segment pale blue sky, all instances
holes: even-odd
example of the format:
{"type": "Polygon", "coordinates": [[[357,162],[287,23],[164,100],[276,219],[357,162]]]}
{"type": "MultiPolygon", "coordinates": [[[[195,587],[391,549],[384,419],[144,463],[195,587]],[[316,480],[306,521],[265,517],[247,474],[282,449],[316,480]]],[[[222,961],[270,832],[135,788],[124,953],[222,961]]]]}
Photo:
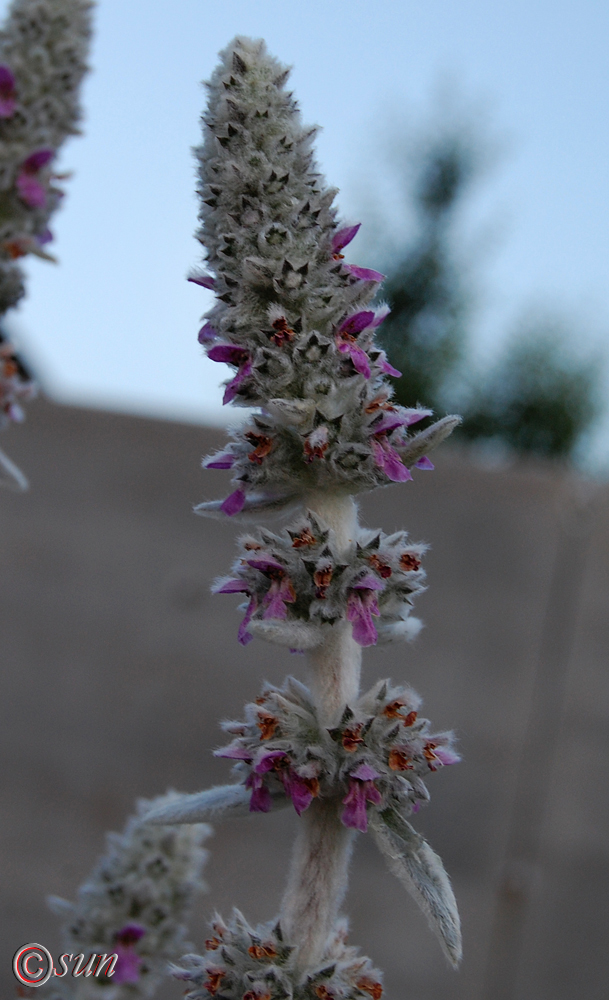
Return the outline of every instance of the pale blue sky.
{"type": "Polygon", "coordinates": [[[609,293],[606,279],[609,235],[608,160],[609,6],[596,0],[513,0],[508,4],[478,0],[324,0],[148,0],[99,0],[91,74],[85,87],[85,136],[68,144],[61,165],[75,171],[63,209],[54,222],[60,266],[29,262],[29,294],[14,326],[49,392],[62,400],[193,420],[220,420],[220,367],[202,358],[196,339],[199,317],[208,305],[205,292],[183,279],[199,253],[192,235],[196,219],[191,146],[197,142],[204,95],[198,83],[212,72],[218,51],[237,33],[264,37],[274,55],[294,66],[292,82],[306,121],[324,126],[317,152],[329,182],[340,187],[339,207],[349,219],[357,219],[363,192],[377,189],[385,128],[424,114],[439,80],[481,104],[505,148],[505,157],[482,189],[475,217],[488,222],[496,235],[481,273],[484,280],[475,335],[487,349],[526,305],[542,302],[579,314],[597,338],[609,332],[609,293]]]}

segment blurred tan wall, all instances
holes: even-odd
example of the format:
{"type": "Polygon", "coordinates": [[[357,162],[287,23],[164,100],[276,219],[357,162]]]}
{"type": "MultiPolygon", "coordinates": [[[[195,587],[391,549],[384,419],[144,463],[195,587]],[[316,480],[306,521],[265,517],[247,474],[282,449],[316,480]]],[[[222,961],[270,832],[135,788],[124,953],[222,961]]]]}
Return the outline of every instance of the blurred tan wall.
{"type": "MultiPolygon", "coordinates": [[[[553,467],[529,464],[494,471],[474,466],[463,451],[444,447],[434,473],[418,473],[415,482],[378,492],[362,503],[365,522],[388,530],[403,527],[432,546],[426,560],[430,588],[417,605],[427,626],[415,644],[365,653],[365,683],[384,675],[412,683],[425,699],[425,711],[438,728],[455,727],[465,761],[430,778],[431,803],[416,820],[451,872],[463,918],[465,958],[459,974],[448,969],[425,922],[364,836],[358,840],[347,907],[352,919],[352,936],[385,972],[386,995],[395,1000],[606,1000],[609,968],[609,667],[609,488],[591,488],[553,467]]],[[[227,777],[227,766],[209,753],[221,740],[217,719],[237,715],[265,678],[279,682],[288,671],[304,677],[305,659],[255,641],[243,650],[236,641],[238,599],[209,595],[209,582],[233,561],[235,525],[195,518],[191,505],[224,489],[224,473],[200,473],[200,457],[223,440],[222,432],[39,403],[30,407],[26,424],[3,435],[2,446],[32,479],[28,495],[0,492],[1,818],[0,979],[3,997],[15,996],[10,960],[19,945],[36,940],[58,954],[57,928],[43,901],[51,893],[72,897],[103,847],[103,831],[121,828],[136,796],[161,794],[168,786],[191,792],[227,777]]],[[[288,811],[224,824],[210,844],[209,890],[193,923],[193,938],[200,946],[209,913],[236,904],[254,921],[275,915],[298,817],[288,811]]],[[[181,996],[179,984],[169,984],[162,997],[181,996]]]]}

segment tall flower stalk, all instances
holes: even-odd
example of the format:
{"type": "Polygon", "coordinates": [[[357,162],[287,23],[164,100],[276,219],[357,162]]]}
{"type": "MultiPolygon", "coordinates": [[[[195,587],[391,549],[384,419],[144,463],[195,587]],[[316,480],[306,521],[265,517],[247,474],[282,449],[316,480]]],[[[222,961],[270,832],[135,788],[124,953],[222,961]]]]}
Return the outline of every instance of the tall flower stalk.
{"type": "MultiPolygon", "coordinates": [[[[49,227],[50,218],[63,199],[61,183],[68,175],[56,173],[54,165],[59,149],[69,136],[77,134],[81,113],[79,98],[80,85],[87,68],[86,62],[91,32],[91,0],[13,0],[0,33],[0,324],[8,310],[15,307],[25,294],[24,275],[17,261],[30,253],[51,262],[55,260],[47,246],[54,239],[49,227]]],[[[0,428],[24,417],[19,403],[32,397],[35,391],[32,380],[4,338],[0,342],[0,428]]],[[[28,486],[24,476],[0,451],[0,465],[6,483],[21,488],[28,486]]]]}
{"type": "Polygon", "coordinates": [[[233,368],[223,401],[257,409],[222,451],[204,460],[205,467],[232,470],[233,488],[225,500],[200,504],[198,514],[245,519],[281,511],[293,519],[274,532],[261,527],[242,537],[234,570],[215,584],[217,593],[239,593],[247,598],[238,638],[245,644],[256,636],[308,654],[308,687],[290,678],[282,688],[266,687],[240,720],[224,725],[233,740],[216,754],[234,761],[234,783],[178,799],[150,813],[149,821],[186,823],[292,805],[300,817],[300,828],[280,915],[268,925],[252,929],[237,911],[228,923],[216,919],[205,955],[186,956],[174,974],[188,983],[190,1000],[219,996],[241,1000],[382,996],[380,974],[345,941],[345,926],[339,915],[355,833],[370,831],[393,871],[420,903],[452,964],[458,964],[461,951],[459,922],[453,893],[439,858],[408,821],[429,798],[424,778],[457,760],[451,733],[433,734],[412,690],[383,681],[365,694],[359,693],[362,647],[413,637],[421,624],[410,617],[412,599],[423,587],[422,546],[412,545],[404,531],[390,536],[359,526],[356,498],[363,491],[413,479],[412,469],[431,470],[429,452],[450,434],[460,418],[446,416],[419,433],[410,430],[431,411],[395,405],[389,378],[399,375],[375,342],[375,332],[389,311],[373,304],[384,275],[348,261],[349,246],[360,227],[339,221],[333,198],[316,166],[312,146],[316,129],[303,127],[296,102],[286,86],[289,71],[267,53],[264,43],[237,37],[226,49],[210,82],[203,143],[198,152],[201,207],[199,238],[207,252],[206,269],[194,272],[189,280],[215,291],[216,299],[198,335],[210,358],[233,368]]]}

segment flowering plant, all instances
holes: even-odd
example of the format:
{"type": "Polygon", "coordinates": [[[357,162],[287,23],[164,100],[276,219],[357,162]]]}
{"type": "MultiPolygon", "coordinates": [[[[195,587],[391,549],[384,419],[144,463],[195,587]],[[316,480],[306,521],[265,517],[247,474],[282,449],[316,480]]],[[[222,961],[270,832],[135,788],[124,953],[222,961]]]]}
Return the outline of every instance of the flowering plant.
{"type": "Polygon", "coordinates": [[[199,238],[207,252],[206,267],[193,273],[189,280],[216,293],[198,336],[210,359],[233,368],[224,393],[224,403],[257,408],[224,449],[203,461],[206,468],[231,470],[234,488],[224,500],[199,504],[198,514],[245,519],[278,511],[295,518],[275,533],[261,528],[240,538],[238,558],[230,575],[216,582],[214,591],[247,596],[238,638],[245,644],[256,636],[308,654],[309,687],[289,678],[281,689],[267,685],[257,703],[246,706],[244,721],[224,724],[233,741],[216,753],[235,762],[235,782],[168,802],[148,815],[149,823],[189,823],[292,804],[300,817],[300,829],[280,916],[270,924],[252,930],[237,911],[228,925],[217,919],[204,955],[185,955],[173,973],[188,984],[189,1000],[220,997],[258,1000],[381,997],[380,973],[345,943],[345,924],[339,916],[355,832],[371,831],[393,871],[421,905],[453,965],[461,955],[459,920],[452,890],[440,859],[407,820],[429,796],[423,779],[439,767],[457,762],[451,733],[431,734],[428,721],[418,718],[419,700],[410,689],[381,682],[361,696],[359,686],[362,647],[414,636],[421,624],[408,616],[413,597],[424,588],[421,561],[425,546],[411,544],[404,531],[390,536],[359,526],[355,496],[365,490],[413,480],[412,469],[433,470],[428,453],[451,433],[460,418],[446,415],[417,433],[410,430],[432,413],[423,407],[405,408],[394,403],[389,379],[398,375],[373,339],[388,310],[373,303],[384,275],[345,260],[345,253],[360,226],[338,221],[334,198],[317,169],[311,144],[316,130],[302,127],[297,104],[286,86],[289,71],[267,53],[264,43],[237,37],[226,49],[210,82],[203,145],[198,149],[201,205],[199,238]]]}
{"type": "Polygon", "coordinates": [[[179,829],[148,825],[145,818],[152,808],[163,808],[175,800],[177,794],[171,792],[152,800],[139,800],[135,814],[128,821],[122,834],[108,833],[108,848],[89,878],[81,887],[75,905],[57,897],[49,898],[49,906],[62,920],[63,942],[67,952],[89,956],[92,952],[118,955],[112,976],[83,974],[78,978],[64,978],[56,985],[53,977],[42,990],[47,1000],[102,1000],[123,1000],[151,997],[164,976],[168,960],[176,959],[188,946],[186,921],[195,897],[206,888],[200,876],[208,854],[201,846],[211,832],[209,826],[197,825],[179,829]]]}
{"type": "MultiPolygon", "coordinates": [[[[91,0],[13,0],[0,33],[0,322],[8,310],[16,306],[25,293],[23,272],[15,262],[30,253],[49,261],[56,260],[47,250],[53,238],[48,222],[64,196],[59,183],[69,175],[55,173],[53,164],[60,147],[70,135],[77,134],[80,118],[79,89],[87,68],[86,61],[91,31],[91,0]]],[[[35,388],[24,366],[4,337],[0,335],[0,429],[10,422],[24,419],[19,403],[33,398],[35,388]]],[[[0,482],[22,488],[27,487],[27,479],[1,451],[0,468],[6,475],[0,482]]]]}

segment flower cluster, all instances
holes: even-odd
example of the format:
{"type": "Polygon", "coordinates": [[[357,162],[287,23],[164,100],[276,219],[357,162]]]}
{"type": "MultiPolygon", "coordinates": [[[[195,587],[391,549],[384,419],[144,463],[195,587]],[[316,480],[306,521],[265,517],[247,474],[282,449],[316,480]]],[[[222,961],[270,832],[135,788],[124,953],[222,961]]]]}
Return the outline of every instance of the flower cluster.
{"type": "MultiPolygon", "coordinates": [[[[369,307],[384,275],[345,261],[343,252],[356,235],[360,225],[339,226],[332,203],[336,192],[326,187],[313,159],[312,142],[317,130],[302,126],[298,106],[285,87],[288,71],[266,53],[264,44],[238,38],[223,55],[223,61],[209,84],[210,98],[205,140],[199,151],[201,208],[200,240],[207,248],[209,272],[193,274],[190,280],[216,292],[216,300],[198,335],[211,360],[228,364],[235,370],[225,389],[224,403],[263,407],[246,428],[238,430],[224,452],[205,461],[208,468],[230,468],[237,488],[220,509],[231,516],[246,507],[276,506],[313,489],[340,487],[351,493],[411,479],[410,467],[433,468],[425,453],[453,428],[454,423],[419,441],[407,429],[431,413],[423,408],[406,409],[392,403],[392,390],[385,376],[399,376],[373,338],[389,309],[369,307]]],[[[214,505],[201,505],[201,513],[214,512],[214,505]]]]}
{"type": "Polygon", "coordinates": [[[236,761],[235,770],[251,793],[250,811],[268,812],[279,789],[284,791],[299,815],[308,808],[313,798],[341,799],[343,807],[341,817],[344,826],[367,832],[369,806],[381,813],[390,808],[404,818],[430,798],[423,779],[443,766],[458,762],[452,733],[431,734],[429,721],[418,716],[420,700],[410,689],[391,686],[388,681],[381,681],[359,699],[353,707],[346,707],[339,725],[329,731],[319,725],[317,712],[308,689],[293,678],[289,678],[282,689],[267,684],[257,702],[246,705],[245,722],[224,722],[223,729],[235,737],[231,744],[215,752],[216,756],[236,761]]]}
{"type": "Polygon", "coordinates": [[[174,967],[173,976],[189,985],[186,994],[187,1000],[208,1000],[212,996],[229,1000],[340,1000],[380,1000],[383,991],[379,972],[373,968],[369,959],[359,955],[357,950],[346,943],[347,923],[340,921],[329,941],[323,960],[318,967],[309,969],[304,979],[294,966],[294,949],[285,942],[281,927],[277,922],[251,928],[236,909],[228,925],[218,918],[211,924],[212,936],[206,943],[206,954],[202,956],[192,954],[182,957],[179,967],[174,967]]]}
{"type": "Polygon", "coordinates": [[[36,387],[28,370],[10,342],[0,333],[0,430],[12,422],[21,422],[23,418],[22,403],[32,399],[36,392],[36,387]]]}
{"type": "Polygon", "coordinates": [[[15,305],[23,293],[22,275],[11,262],[29,253],[53,260],[44,247],[53,238],[48,228],[50,216],[58,206],[63,194],[57,182],[64,179],[52,169],[57,152],[67,137],[78,132],[77,126],[81,116],[78,95],[80,84],[87,67],[85,62],[91,30],[91,0],[13,0],[0,36],[0,314],[15,305]]]}
{"type": "Polygon", "coordinates": [[[174,792],[151,801],[139,800],[136,815],[129,820],[123,834],[108,834],[108,851],[98,864],[88,881],[81,886],[76,905],[54,897],[48,903],[63,920],[63,936],[66,950],[72,953],[117,953],[118,957],[113,977],[90,978],[88,987],[89,995],[106,996],[109,986],[123,988],[111,994],[116,1000],[151,996],[165,973],[167,962],[176,959],[188,946],[185,922],[195,895],[205,888],[200,876],[207,854],[201,845],[211,831],[207,826],[170,827],[146,825],[145,815],[151,808],[167,806],[178,797],[174,792]]]}
{"type": "Polygon", "coordinates": [[[264,529],[239,539],[239,554],[231,576],[218,580],[214,587],[216,593],[244,593],[250,597],[239,631],[239,640],[245,645],[252,637],[252,629],[258,627],[267,638],[298,648],[310,648],[322,641],[325,633],[321,627],[346,617],[352,623],[354,640],[364,646],[417,634],[420,622],[408,618],[413,596],[423,589],[424,574],[420,563],[425,546],[410,544],[404,531],[388,536],[381,531],[366,531],[360,528],[349,552],[338,554],[333,533],[310,511],[279,535],[264,529]]]}

